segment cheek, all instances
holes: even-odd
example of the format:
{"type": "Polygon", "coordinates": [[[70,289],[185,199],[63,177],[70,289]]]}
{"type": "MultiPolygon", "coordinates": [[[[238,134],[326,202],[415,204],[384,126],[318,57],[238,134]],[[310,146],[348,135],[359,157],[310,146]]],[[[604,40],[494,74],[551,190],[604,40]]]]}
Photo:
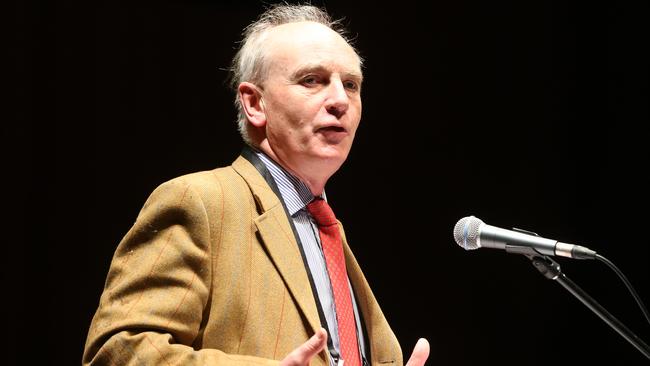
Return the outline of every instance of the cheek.
{"type": "Polygon", "coordinates": [[[353,108],[350,108],[349,112],[351,112],[350,116],[352,121],[351,126],[351,130],[356,131],[361,121],[362,111],[362,107],[360,102],[359,101],[358,105],[354,105],[353,108]]]}
{"type": "Polygon", "coordinates": [[[307,111],[309,104],[301,100],[296,100],[296,98],[287,98],[277,102],[268,110],[270,111],[269,116],[272,121],[284,128],[297,129],[306,124],[309,119],[309,114],[307,111]]]}
{"type": "Polygon", "coordinates": [[[267,127],[267,137],[272,145],[284,149],[296,149],[296,146],[304,145],[308,139],[306,132],[303,132],[304,127],[299,120],[295,120],[295,116],[284,114],[276,114],[270,118],[267,127]]]}

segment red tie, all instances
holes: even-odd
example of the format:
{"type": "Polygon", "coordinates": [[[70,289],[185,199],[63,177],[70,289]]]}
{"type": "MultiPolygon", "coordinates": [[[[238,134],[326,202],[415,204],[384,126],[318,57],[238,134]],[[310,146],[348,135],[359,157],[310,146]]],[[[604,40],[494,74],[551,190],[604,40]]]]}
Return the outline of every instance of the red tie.
{"type": "Polygon", "coordinates": [[[307,205],[308,210],[319,226],[319,233],[327,268],[331,283],[335,303],[341,354],[345,366],[361,366],[355,321],[350,293],[341,237],[335,216],[327,202],[322,199],[318,198],[307,205]]]}

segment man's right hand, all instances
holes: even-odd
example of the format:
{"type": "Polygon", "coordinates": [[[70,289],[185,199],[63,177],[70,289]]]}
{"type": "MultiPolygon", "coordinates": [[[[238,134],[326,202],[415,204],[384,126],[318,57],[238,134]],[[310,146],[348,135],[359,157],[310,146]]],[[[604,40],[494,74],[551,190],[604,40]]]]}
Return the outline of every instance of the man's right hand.
{"type": "Polygon", "coordinates": [[[280,366],[308,366],[312,358],[324,349],[327,343],[327,333],[325,329],[321,328],[308,340],[290,353],[280,362],[280,366]]]}

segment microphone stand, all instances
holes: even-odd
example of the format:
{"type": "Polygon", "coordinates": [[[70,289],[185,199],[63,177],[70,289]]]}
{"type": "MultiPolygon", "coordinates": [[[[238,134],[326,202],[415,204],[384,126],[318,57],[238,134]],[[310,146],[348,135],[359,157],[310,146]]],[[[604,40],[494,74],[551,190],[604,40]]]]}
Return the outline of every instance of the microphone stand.
{"type": "Polygon", "coordinates": [[[534,267],[543,275],[548,279],[555,280],[597,315],[606,323],[642,353],[646,358],[650,359],[650,347],[603,307],[583,290],[562,273],[559,264],[546,255],[542,255],[530,248],[506,245],[506,251],[524,255],[530,259],[534,267]]]}

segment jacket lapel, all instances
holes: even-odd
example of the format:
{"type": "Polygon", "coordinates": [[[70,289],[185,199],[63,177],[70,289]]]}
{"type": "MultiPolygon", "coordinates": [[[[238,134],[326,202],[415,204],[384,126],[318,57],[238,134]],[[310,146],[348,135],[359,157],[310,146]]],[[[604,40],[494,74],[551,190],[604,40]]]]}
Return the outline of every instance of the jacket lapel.
{"type": "Polygon", "coordinates": [[[234,169],[247,183],[259,207],[260,215],[254,221],[261,238],[262,243],[300,309],[314,332],[320,328],[320,322],[317,309],[309,280],[302,257],[283,206],[276,195],[253,165],[241,156],[231,165],[234,169]]]}
{"type": "Polygon", "coordinates": [[[368,334],[370,349],[370,359],[373,364],[379,363],[383,364],[394,363],[400,363],[401,354],[398,356],[393,353],[393,349],[389,345],[389,338],[393,334],[367,282],[346,240],[341,224],[339,223],[341,233],[343,241],[343,247],[348,275],[356,296],[358,306],[368,334]]]}

